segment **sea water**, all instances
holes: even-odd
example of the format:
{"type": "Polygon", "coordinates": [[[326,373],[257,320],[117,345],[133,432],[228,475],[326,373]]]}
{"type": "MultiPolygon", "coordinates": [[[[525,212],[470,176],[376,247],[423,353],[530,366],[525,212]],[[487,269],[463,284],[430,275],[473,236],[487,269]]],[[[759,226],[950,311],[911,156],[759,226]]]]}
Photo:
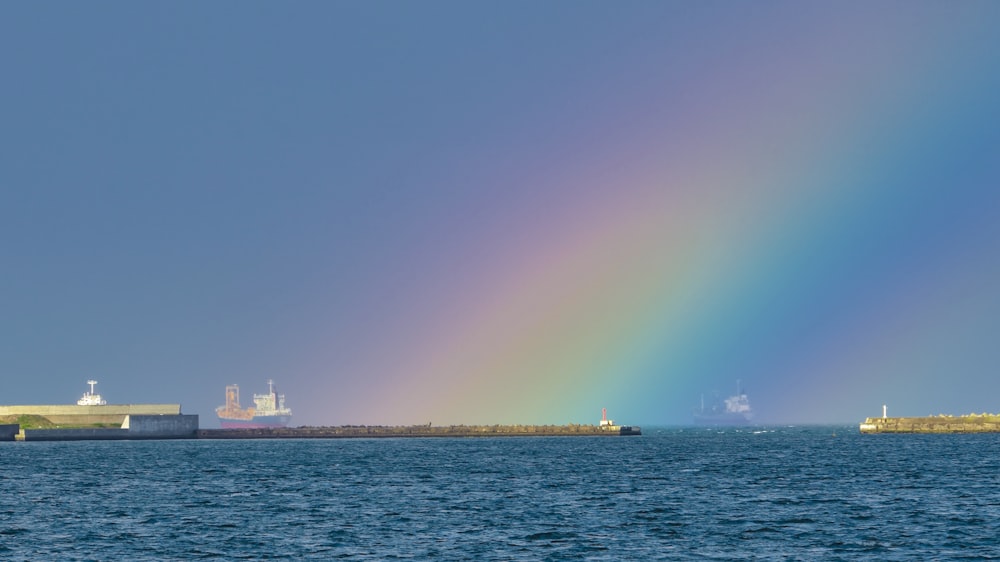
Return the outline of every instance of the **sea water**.
{"type": "Polygon", "coordinates": [[[859,435],[856,426],[729,429],[645,428],[641,437],[458,438],[216,441],[202,440],[111,442],[0,443],[0,560],[706,560],[947,560],[1000,558],[1000,435],[859,435]]]}

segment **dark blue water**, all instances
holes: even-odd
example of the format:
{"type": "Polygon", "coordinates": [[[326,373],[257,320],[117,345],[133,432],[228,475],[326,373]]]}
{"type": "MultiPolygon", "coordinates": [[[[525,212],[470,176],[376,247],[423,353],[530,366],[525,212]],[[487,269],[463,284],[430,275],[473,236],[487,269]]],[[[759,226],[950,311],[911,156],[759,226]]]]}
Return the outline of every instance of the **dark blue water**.
{"type": "Polygon", "coordinates": [[[903,435],[860,436],[855,427],[776,428],[765,431],[648,429],[643,437],[609,438],[596,437],[337,440],[0,443],[0,560],[392,560],[702,560],[706,559],[841,560],[929,560],[1000,558],[1000,435],[936,436],[903,435]]]}

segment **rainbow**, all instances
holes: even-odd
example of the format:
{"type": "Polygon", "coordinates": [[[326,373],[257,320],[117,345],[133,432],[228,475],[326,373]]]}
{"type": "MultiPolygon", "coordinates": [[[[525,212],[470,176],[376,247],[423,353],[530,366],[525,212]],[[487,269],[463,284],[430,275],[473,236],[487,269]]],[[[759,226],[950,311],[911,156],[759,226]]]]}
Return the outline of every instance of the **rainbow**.
{"type": "Polygon", "coordinates": [[[741,378],[761,419],[776,422],[854,422],[890,399],[901,405],[990,409],[975,393],[997,363],[996,327],[1000,303],[1000,165],[995,150],[1000,132],[997,4],[975,3],[833,6],[791,10],[765,5],[739,25],[726,15],[733,5],[702,8],[704,34],[669,39],[651,35],[617,53],[595,75],[621,77],[620,89],[580,77],[565,105],[545,119],[467,150],[441,178],[457,188],[427,206],[420,222],[387,234],[398,237],[388,258],[377,264],[379,297],[360,295],[371,324],[329,336],[364,343],[313,354],[310,367],[331,372],[323,391],[342,405],[330,423],[597,423],[602,406],[621,422],[646,425],[687,423],[701,393],[730,391],[741,378]]]}

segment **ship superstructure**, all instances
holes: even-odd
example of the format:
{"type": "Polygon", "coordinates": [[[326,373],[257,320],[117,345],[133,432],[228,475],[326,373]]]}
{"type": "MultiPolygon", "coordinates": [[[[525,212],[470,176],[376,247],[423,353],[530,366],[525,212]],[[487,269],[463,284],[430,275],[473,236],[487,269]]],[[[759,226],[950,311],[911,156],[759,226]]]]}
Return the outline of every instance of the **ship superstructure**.
{"type": "Polygon", "coordinates": [[[97,380],[88,380],[87,383],[90,387],[90,391],[85,391],[82,397],[77,401],[77,405],[85,406],[106,405],[106,401],[100,396],[102,395],[94,393],[94,388],[97,383],[97,380]]]}
{"type": "Polygon", "coordinates": [[[239,389],[238,385],[234,384],[226,386],[226,403],[216,409],[222,428],[275,428],[286,427],[290,421],[292,412],[285,404],[285,395],[277,393],[272,379],[268,381],[268,392],[264,394],[253,394],[254,407],[242,408],[240,404],[239,389]]]}
{"type": "Polygon", "coordinates": [[[694,422],[698,425],[731,426],[739,426],[752,424],[753,414],[747,394],[741,388],[740,381],[737,381],[737,393],[720,402],[718,401],[706,408],[703,397],[700,410],[694,411],[694,422]]]}

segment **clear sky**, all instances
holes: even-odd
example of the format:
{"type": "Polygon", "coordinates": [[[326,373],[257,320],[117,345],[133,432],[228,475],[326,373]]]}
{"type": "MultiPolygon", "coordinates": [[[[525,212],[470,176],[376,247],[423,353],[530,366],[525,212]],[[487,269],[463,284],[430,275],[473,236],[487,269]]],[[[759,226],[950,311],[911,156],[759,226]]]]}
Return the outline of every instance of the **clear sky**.
{"type": "Polygon", "coordinates": [[[702,394],[729,393],[741,379],[762,422],[853,422],[888,409],[899,416],[1000,410],[1000,2],[439,1],[421,2],[8,2],[0,6],[0,362],[4,404],[73,403],[93,379],[113,403],[178,402],[210,428],[226,384],[239,383],[246,398],[273,378],[294,412],[293,425],[596,422],[603,406],[619,421],[649,425],[687,423],[702,394]]]}

